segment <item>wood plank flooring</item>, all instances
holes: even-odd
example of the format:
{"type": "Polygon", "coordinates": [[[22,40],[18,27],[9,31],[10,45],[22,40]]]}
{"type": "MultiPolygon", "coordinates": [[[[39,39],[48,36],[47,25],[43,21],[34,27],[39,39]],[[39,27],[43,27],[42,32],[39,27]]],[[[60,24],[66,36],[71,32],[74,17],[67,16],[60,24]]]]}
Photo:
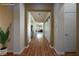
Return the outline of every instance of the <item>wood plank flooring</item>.
{"type": "Polygon", "coordinates": [[[24,49],[24,50],[21,54],[17,55],[15,55],[12,53],[8,53],[4,56],[55,56],[56,52],[55,52],[53,48],[52,50],[49,46],[49,43],[47,39],[44,38],[42,34],[40,35],[41,34],[37,35],[35,35],[37,36],[33,38],[29,44],[29,47],[24,49]]]}
{"type": "Polygon", "coordinates": [[[49,44],[47,40],[43,38],[38,39],[34,38],[36,39],[32,39],[32,41],[30,43],[28,48],[24,50],[22,54],[20,55],[25,56],[54,56],[55,55],[55,51],[49,47],[49,44]]]}

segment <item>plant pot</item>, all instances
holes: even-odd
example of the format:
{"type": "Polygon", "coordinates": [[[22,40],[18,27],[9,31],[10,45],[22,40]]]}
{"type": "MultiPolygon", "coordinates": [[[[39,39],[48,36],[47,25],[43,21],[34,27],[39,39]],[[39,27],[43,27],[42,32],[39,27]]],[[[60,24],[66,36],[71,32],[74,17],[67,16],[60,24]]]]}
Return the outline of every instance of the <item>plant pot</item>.
{"type": "Polygon", "coordinates": [[[3,47],[5,48],[1,48],[0,51],[0,55],[5,55],[7,52],[7,47],[3,47]]]}

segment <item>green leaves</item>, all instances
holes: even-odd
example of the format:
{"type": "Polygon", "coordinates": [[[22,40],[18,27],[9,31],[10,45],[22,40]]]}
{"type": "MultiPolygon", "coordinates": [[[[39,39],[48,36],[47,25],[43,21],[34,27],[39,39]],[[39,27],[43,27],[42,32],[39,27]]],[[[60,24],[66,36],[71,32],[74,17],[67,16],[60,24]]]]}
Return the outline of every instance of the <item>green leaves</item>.
{"type": "Polygon", "coordinates": [[[9,27],[5,33],[0,27],[0,42],[4,47],[7,41],[8,41],[9,33],[9,27]]]}

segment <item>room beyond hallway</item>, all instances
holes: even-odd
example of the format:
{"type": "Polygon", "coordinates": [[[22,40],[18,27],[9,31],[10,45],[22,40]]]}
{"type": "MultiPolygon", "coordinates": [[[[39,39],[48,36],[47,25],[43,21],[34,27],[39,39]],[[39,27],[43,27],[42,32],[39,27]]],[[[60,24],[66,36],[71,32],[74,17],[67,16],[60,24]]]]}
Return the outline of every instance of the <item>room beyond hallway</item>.
{"type": "Polygon", "coordinates": [[[55,51],[49,47],[49,43],[42,35],[42,33],[38,33],[37,36],[37,38],[33,38],[29,44],[29,46],[30,47],[26,48],[25,49],[21,55],[26,56],[54,56],[55,55],[55,51]],[[39,37],[39,38],[38,39],[38,37],[39,37]]]}

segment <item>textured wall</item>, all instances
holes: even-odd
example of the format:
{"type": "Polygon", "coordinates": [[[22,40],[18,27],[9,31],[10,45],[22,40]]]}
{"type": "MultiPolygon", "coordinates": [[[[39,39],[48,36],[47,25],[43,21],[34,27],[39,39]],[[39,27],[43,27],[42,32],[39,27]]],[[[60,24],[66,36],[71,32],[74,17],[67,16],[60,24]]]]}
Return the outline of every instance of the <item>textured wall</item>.
{"type": "Polygon", "coordinates": [[[12,6],[8,6],[0,5],[0,27],[5,31],[6,30],[8,26],[10,26],[11,23],[13,19],[13,11],[11,7],[12,6]]]}
{"type": "Polygon", "coordinates": [[[0,5],[0,26],[5,32],[7,28],[10,27],[10,33],[8,45],[8,49],[10,52],[13,48],[13,35],[12,37],[13,33],[13,22],[12,24],[13,18],[13,6],[9,6],[8,4],[8,6],[4,5],[0,5]]]}

